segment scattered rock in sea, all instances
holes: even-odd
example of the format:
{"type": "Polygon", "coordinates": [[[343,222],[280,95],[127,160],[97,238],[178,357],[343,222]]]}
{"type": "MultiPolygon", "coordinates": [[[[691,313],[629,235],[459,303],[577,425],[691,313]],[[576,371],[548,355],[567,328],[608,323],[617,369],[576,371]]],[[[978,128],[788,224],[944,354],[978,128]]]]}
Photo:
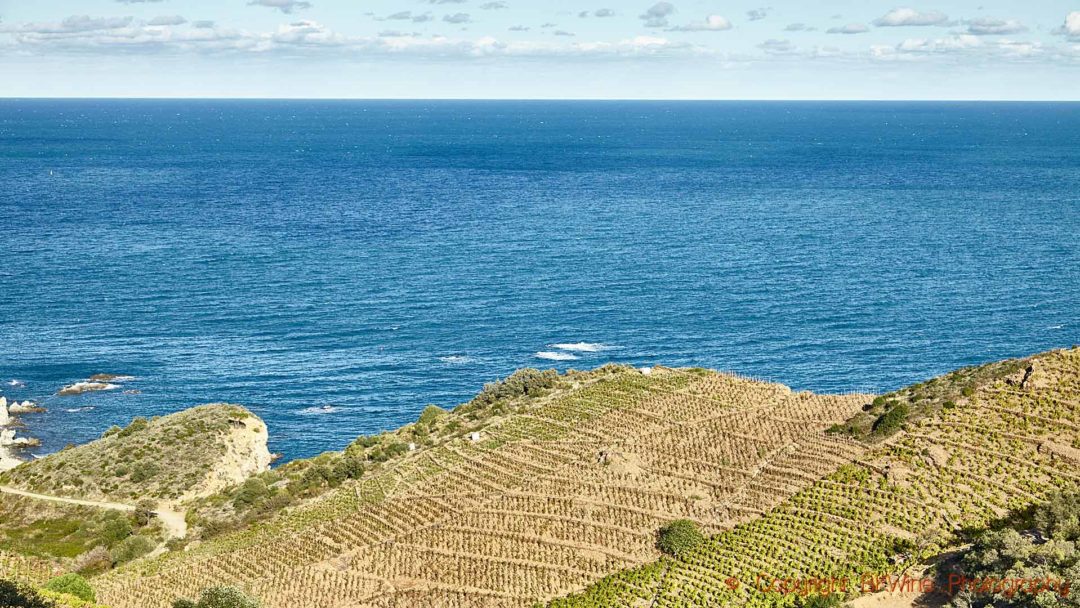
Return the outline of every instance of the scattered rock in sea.
{"type": "Polygon", "coordinates": [[[8,414],[14,414],[42,413],[46,411],[46,408],[40,406],[30,401],[25,401],[21,402],[12,402],[8,408],[8,414]]]}
{"type": "Polygon", "coordinates": [[[16,431],[12,429],[0,431],[0,447],[11,448],[21,448],[36,447],[41,445],[40,440],[35,438],[21,437],[16,437],[16,431]]]}
{"type": "Polygon", "coordinates": [[[7,401],[5,397],[0,397],[0,427],[7,426],[11,423],[11,417],[8,409],[8,405],[7,401]]]}
{"type": "Polygon", "coordinates": [[[120,384],[129,381],[135,380],[135,376],[115,374],[99,373],[91,376],[86,380],[74,383],[64,387],[57,393],[60,396],[65,396],[76,395],[88,392],[113,390],[121,388],[120,384]]]}

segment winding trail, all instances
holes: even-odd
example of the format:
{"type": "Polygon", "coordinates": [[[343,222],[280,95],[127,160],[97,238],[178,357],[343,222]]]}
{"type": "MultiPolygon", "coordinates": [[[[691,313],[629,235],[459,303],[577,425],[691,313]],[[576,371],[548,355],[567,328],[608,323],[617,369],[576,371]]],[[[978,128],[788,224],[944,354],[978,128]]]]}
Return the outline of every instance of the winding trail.
{"type": "MultiPolygon", "coordinates": [[[[68,504],[129,512],[133,512],[138,508],[133,505],[121,503],[70,498],[35,493],[6,486],[0,486],[0,494],[10,494],[28,498],[68,504]]],[[[161,521],[166,533],[167,538],[184,538],[187,533],[187,526],[184,513],[175,510],[163,504],[155,508],[154,515],[161,521]]]]}

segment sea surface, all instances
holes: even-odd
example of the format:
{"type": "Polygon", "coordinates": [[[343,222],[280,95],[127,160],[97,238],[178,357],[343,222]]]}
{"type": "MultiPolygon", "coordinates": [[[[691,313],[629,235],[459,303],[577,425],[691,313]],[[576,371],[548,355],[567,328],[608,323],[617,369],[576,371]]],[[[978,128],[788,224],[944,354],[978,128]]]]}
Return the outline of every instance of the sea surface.
{"type": "Polygon", "coordinates": [[[49,413],[24,417],[26,432],[45,441],[38,454],[94,438],[111,425],[217,400],[245,404],[269,422],[272,449],[292,459],[342,447],[355,437],[410,422],[428,402],[449,407],[469,399],[482,385],[522,367],[590,368],[606,362],[717,367],[817,391],[890,390],[961,366],[1080,343],[1080,104],[936,103],[0,100],[0,395],[41,401],[49,413]],[[135,376],[114,391],[58,398],[57,389],[100,372],[135,376]]]}

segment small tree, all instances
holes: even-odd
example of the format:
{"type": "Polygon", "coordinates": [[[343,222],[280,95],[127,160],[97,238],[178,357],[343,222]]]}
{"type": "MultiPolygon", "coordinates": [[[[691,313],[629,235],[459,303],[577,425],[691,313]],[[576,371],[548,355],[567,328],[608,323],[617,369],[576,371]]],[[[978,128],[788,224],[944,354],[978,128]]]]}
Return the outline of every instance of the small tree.
{"type": "Polygon", "coordinates": [[[260,603],[235,587],[224,586],[205,589],[197,602],[185,599],[177,599],[173,604],[173,608],[260,608],[260,603]]]}
{"type": "Polygon", "coordinates": [[[45,589],[59,593],[69,594],[87,602],[92,602],[96,601],[96,596],[94,590],[85,578],[75,573],[69,573],[53,578],[45,585],[45,589]]]}
{"type": "Polygon", "coordinates": [[[660,529],[657,546],[663,552],[678,558],[697,547],[704,542],[705,537],[693,521],[683,519],[675,521],[660,529]]]}

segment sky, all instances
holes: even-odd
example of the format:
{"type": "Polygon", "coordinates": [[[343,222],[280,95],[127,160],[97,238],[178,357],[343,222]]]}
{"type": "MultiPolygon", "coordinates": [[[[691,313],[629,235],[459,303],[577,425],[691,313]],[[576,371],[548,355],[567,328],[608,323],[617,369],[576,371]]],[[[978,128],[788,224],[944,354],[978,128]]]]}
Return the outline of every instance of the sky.
{"type": "Polygon", "coordinates": [[[0,97],[186,97],[620,99],[861,99],[1080,100],[1080,0],[922,0],[916,5],[887,0],[397,0],[0,0],[0,97]]]}

